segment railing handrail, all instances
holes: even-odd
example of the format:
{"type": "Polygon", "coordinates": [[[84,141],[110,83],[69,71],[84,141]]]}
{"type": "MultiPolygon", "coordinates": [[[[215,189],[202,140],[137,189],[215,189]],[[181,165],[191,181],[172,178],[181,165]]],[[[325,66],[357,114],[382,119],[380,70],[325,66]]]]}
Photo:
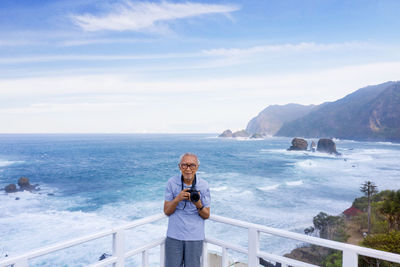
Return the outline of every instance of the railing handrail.
{"type": "Polygon", "coordinates": [[[28,252],[20,255],[8,258],[4,260],[0,260],[0,267],[7,266],[23,259],[30,259],[45,255],[53,252],[74,246],[83,243],[95,240],[109,235],[114,234],[122,230],[126,230],[149,223],[151,223],[162,219],[166,217],[166,215],[162,213],[157,214],[140,219],[134,221],[111,229],[92,234],[86,235],[85,236],[69,240],[50,245],[34,250],[28,252]]]}
{"type": "MultiPolygon", "coordinates": [[[[245,228],[249,230],[249,242],[248,249],[236,245],[229,244],[223,241],[207,237],[205,241],[219,246],[226,250],[228,248],[244,253],[251,253],[255,257],[267,256],[270,258],[281,259],[283,256],[273,255],[265,252],[259,251],[259,233],[265,233],[309,243],[343,251],[344,266],[346,266],[346,261],[351,262],[356,261],[356,256],[361,255],[389,261],[393,262],[400,263],[400,255],[383,251],[363,247],[319,238],[275,228],[234,219],[212,214],[209,219],[213,221],[245,228]],[[250,244],[255,241],[257,244],[250,244]]],[[[115,238],[126,230],[142,225],[154,222],[162,219],[166,217],[163,213],[159,213],[107,230],[47,246],[25,253],[21,255],[8,258],[0,261],[0,267],[8,266],[14,264],[18,264],[15,266],[27,266],[27,261],[34,258],[76,245],[101,238],[113,234],[115,238]]],[[[161,238],[134,250],[128,251],[119,251],[120,255],[109,257],[102,263],[115,262],[118,257],[126,258],[141,252],[142,252],[145,258],[148,248],[163,244],[163,238],[161,238]]],[[[96,263],[92,266],[105,266],[101,263],[96,263]]],[[[249,258],[249,265],[255,265],[253,258],[251,264],[249,258]]],[[[122,242],[120,240],[113,242],[122,242]]],[[[115,266],[124,266],[118,264],[115,266]]]]}
{"type": "Polygon", "coordinates": [[[349,250],[354,252],[360,255],[367,256],[384,260],[400,263],[400,254],[397,254],[374,249],[359,246],[320,238],[298,233],[292,232],[285,230],[279,229],[257,224],[252,223],[230,218],[225,217],[217,215],[210,215],[210,219],[214,221],[228,224],[249,229],[249,228],[253,228],[261,232],[273,235],[296,240],[303,242],[309,243],[322,246],[327,247],[338,250],[349,250]]]}

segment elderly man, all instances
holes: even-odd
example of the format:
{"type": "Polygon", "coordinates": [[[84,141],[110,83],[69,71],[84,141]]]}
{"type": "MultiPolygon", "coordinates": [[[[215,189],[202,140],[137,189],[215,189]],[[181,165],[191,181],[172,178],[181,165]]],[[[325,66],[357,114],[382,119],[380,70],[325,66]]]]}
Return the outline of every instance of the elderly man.
{"type": "Polygon", "coordinates": [[[179,167],[182,174],[173,177],[169,179],[166,187],[165,195],[164,212],[169,218],[166,242],[165,245],[165,263],[166,267],[200,267],[200,260],[202,253],[203,241],[205,237],[204,228],[204,220],[210,217],[210,201],[211,201],[208,183],[204,180],[196,176],[197,171],[200,163],[197,156],[191,153],[186,153],[180,157],[179,167]]]}

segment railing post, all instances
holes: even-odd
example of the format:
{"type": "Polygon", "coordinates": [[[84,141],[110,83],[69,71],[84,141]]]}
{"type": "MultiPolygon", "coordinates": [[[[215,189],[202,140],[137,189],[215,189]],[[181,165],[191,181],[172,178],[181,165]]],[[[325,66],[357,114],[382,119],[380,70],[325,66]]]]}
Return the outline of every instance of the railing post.
{"type": "Polygon", "coordinates": [[[21,259],[15,262],[16,263],[12,266],[14,267],[28,267],[28,259],[24,258],[25,259],[21,259]]]}
{"type": "Polygon", "coordinates": [[[351,267],[358,266],[358,256],[356,252],[349,250],[343,250],[343,267],[351,267]]]}
{"type": "Polygon", "coordinates": [[[229,266],[229,262],[227,252],[227,250],[224,246],[222,249],[222,267],[227,267],[229,266]]]}
{"type": "Polygon", "coordinates": [[[259,250],[259,232],[257,229],[253,228],[249,228],[248,235],[248,267],[255,267],[259,265],[259,261],[257,255],[257,254],[259,250]]]}
{"type": "Polygon", "coordinates": [[[164,267],[165,265],[165,240],[164,242],[160,244],[160,267],[164,267]]]}
{"type": "Polygon", "coordinates": [[[202,260],[202,267],[209,267],[207,266],[208,264],[208,255],[207,242],[203,241],[203,245],[202,260]]]}
{"type": "Polygon", "coordinates": [[[145,251],[142,252],[142,267],[148,267],[149,263],[148,257],[148,253],[146,249],[145,251]]]}
{"type": "Polygon", "coordinates": [[[125,245],[124,230],[120,230],[115,233],[113,233],[113,257],[114,255],[117,259],[116,258],[116,263],[113,264],[114,267],[124,267],[125,257],[124,258],[125,250],[125,245]]]}

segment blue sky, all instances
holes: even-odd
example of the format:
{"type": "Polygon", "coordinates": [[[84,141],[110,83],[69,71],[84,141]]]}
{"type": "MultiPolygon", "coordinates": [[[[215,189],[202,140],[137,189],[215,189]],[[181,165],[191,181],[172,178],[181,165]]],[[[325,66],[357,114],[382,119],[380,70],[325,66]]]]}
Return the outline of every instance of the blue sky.
{"type": "Polygon", "coordinates": [[[400,79],[400,20],[396,17],[400,10],[400,0],[350,1],[346,0],[290,1],[283,0],[211,1],[147,1],[115,0],[111,1],[79,0],[74,1],[0,0],[0,126],[1,133],[133,133],[220,132],[228,128],[235,130],[244,129],[248,121],[268,105],[289,103],[314,104],[336,100],[364,86],[400,79]]]}

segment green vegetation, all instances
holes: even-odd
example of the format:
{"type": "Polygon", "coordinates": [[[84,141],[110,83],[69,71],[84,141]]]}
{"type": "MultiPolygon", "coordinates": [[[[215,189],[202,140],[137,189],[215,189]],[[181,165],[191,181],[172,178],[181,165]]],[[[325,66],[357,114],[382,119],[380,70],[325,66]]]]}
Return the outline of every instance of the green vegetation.
{"type": "MultiPolygon", "coordinates": [[[[389,252],[396,253],[400,254],[400,231],[392,231],[385,234],[379,234],[367,236],[362,242],[361,245],[375,249],[381,250],[389,252]]],[[[379,260],[367,257],[360,257],[360,266],[364,267],[365,266],[370,266],[391,267],[399,267],[400,264],[397,264],[379,260]]]]}
{"type": "MultiPolygon", "coordinates": [[[[388,233],[391,231],[400,231],[400,190],[395,191],[391,190],[386,190],[380,192],[376,194],[371,197],[371,234],[381,234],[388,233]]],[[[353,203],[353,206],[363,211],[367,210],[368,205],[368,201],[367,197],[362,197],[360,198],[356,198],[353,203]]],[[[366,214],[361,214],[354,219],[360,224],[361,228],[367,228],[366,221],[366,214]]]]}
{"type": "Polygon", "coordinates": [[[392,231],[386,234],[379,234],[368,236],[362,241],[362,245],[368,247],[376,249],[395,253],[400,254],[400,231],[392,231]]]}
{"type": "MultiPolygon", "coordinates": [[[[362,241],[360,245],[371,248],[394,253],[400,253],[400,190],[396,191],[392,190],[385,190],[371,196],[370,199],[370,227],[370,234],[362,241]]],[[[400,265],[367,257],[360,257],[359,266],[374,266],[389,267],[400,266],[400,265]]],[[[352,206],[364,211],[368,208],[368,196],[355,199],[352,206]]],[[[368,220],[367,215],[364,213],[353,219],[360,225],[360,229],[364,229],[368,227],[368,220]]]]}
{"type": "Polygon", "coordinates": [[[345,227],[345,223],[343,217],[339,216],[335,216],[329,215],[321,211],[318,215],[313,218],[313,220],[314,228],[319,230],[319,234],[321,238],[323,238],[337,241],[342,242],[346,242],[348,238],[348,235],[346,234],[345,227]]]}
{"type": "Polygon", "coordinates": [[[400,229],[400,190],[396,191],[398,192],[392,191],[388,191],[388,192],[383,202],[378,209],[379,212],[385,217],[387,221],[389,226],[389,230],[394,230],[399,231],[400,229]]]}
{"type": "MultiPolygon", "coordinates": [[[[313,218],[314,227],[309,227],[305,229],[305,234],[311,234],[317,229],[319,237],[342,242],[346,242],[350,236],[346,233],[350,224],[359,226],[358,230],[360,235],[368,229],[369,234],[363,239],[359,245],[371,248],[400,254],[400,190],[387,190],[378,192],[376,186],[371,182],[368,181],[361,185],[360,190],[366,195],[355,199],[352,206],[364,212],[354,217],[346,218],[343,216],[334,216],[321,212],[313,218]]],[[[331,250],[322,258],[316,258],[312,263],[323,266],[332,267],[342,266],[342,252],[331,250]]],[[[364,267],[376,266],[385,267],[400,267],[400,264],[392,263],[367,257],[359,256],[359,266],[364,267]]]]}
{"type": "Polygon", "coordinates": [[[342,267],[342,252],[338,251],[330,254],[326,257],[322,264],[322,266],[331,267],[342,267]]]}
{"type": "Polygon", "coordinates": [[[360,190],[362,192],[366,195],[368,201],[367,204],[367,209],[368,215],[367,219],[368,225],[368,232],[366,233],[370,234],[371,232],[371,200],[372,196],[378,192],[377,187],[374,183],[370,181],[366,181],[365,183],[361,185],[360,190]]]}

